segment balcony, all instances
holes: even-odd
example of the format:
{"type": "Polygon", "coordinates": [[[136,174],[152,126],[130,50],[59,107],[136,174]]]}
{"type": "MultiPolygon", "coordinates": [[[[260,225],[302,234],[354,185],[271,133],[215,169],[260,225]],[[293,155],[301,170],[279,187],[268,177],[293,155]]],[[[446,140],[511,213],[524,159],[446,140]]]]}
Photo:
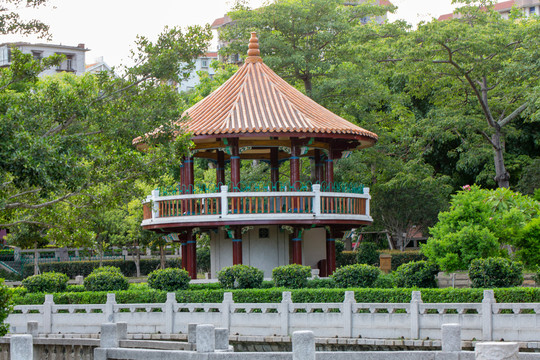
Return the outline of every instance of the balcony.
{"type": "Polygon", "coordinates": [[[346,184],[335,184],[331,188],[317,184],[306,184],[294,189],[283,187],[278,189],[267,186],[252,186],[236,188],[229,191],[230,186],[219,186],[220,191],[208,192],[204,189],[190,190],[187,194],[176,188],[156,189],[146,199],[143,206],[144,211],[142,226],[146,229],[165,229],[191,227],[212,227],[225,225],[299,224],[310,225],[342,224],[359,225],[369,225],[372,221],[369,204],[370,198],[368,187],[346,184]]]}

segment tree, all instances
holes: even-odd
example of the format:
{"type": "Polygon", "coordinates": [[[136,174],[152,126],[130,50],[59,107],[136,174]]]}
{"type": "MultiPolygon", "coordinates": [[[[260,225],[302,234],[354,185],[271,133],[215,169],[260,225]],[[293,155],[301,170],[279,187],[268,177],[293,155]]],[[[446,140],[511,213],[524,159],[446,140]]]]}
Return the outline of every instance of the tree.
{"type": "Polygon", "coordinates": [[[220,38],[230,43],[225,52],[229,54],[246,54],[249,32],[256,31],[261,43],[261,54],[266,64],[276,71],[280,76],[293,84],[300,81],[307,95],[313,98],[313,81],[319,77],[324,77],[351,52],[347,45],[350,34],[356,27],[361,26],[370,17],[382,16],[388,12],[393,10],[393,6],[379,6],[369,2],[353,5],[349,1],[339,0],[277,0],[265,6],[252,10],[240,5],[229,14],[235,25],[223,27],[220,34],[220,38]]]}
{"type": "MultiPolygon", "coordinates": [[[[384,42],[389,52],[379,51],[380,60],[409,74],[408,91],[418,98],[429,96],[436,107],[429,120],[439,122],[434,133],[439,134],[450,129],[468,128],[471,136],[477,135],[483,138],[492,150],[494,179],[498,187],[510,187],[509,174],[505,161],[505,139],[515,128],[515,124],[523,122],[529,113],[535,111],[534,96],[540,77],[540,65],[537,61],[540,47],[540,21],[536,18],[504,20],[493,8],[493,2],[488,0],[453,1],[464,5],[453,19],[419,24],[417,31],[388,32],[388,28],[374,29],[375,42],[384,42]]],[[[464,142],[462,133],[457,137],[464,142]]]]}
{"type": "Polygon", "coordinates": [[[540,203],[529,197],[504,188],[489,190],[482,189],[477,186],[466,186],[463,190],[452,196],[450,209],[438,215],[439,222],[429,230],[432,236],[422,250],[430,261],[438,263],[443,271],[466,270],[473,259],[503,256],[509,257],[507,246],[523,246],[527,243],[519,241],[524,228],[534,219],[540,217],[540,203]]]}
{"type": "Polygon", "coordinates": [[[417,232],[426,232],[428,228],[436,223],[438,214],[447,207],[448,199],[451,189],[448,184],[449,179],[445,177],[432,177],[432,173],[425,168],[413,163],[407,165],[391,179],[385,182],[375,184],[372,189],[373,199],[373,216],[376,224],[389,231],[398,241],[399,246],[404,250],[413,229],[417,232]]]}
{"type": "Polygon", "coordinates": [[[28,224],[38,226],[48,231],[53,228],[59,228],[58,217],[51,216],[50,209],[60,204],[68,205],[73,209],[101,206],[100,192],[105,188],[112,189],[108,193],[112,197],[128,193],[135,179],[154,179],[185,152],[190,140],[182,134],[181,128],[172,124],[181,116],[180,97],[172,86],[165,85],[168,80],[181,81],[193,67],[193,59],[203,53],[211,36],[210,28],[189,27],[184,33],[179,29],[166,29],[155,43],[139,36],[134,57],[137,61],[134,67],[126,69],[122,78],[111,73],[77,76],[66,74],[38,80],[34,71],[26,77],[10,84],[3,79],[12,74],[14,69],[27,66],[34,70],[38,65],[33,59],[23,56],[15,58],[11,67],[1,71],[2,84],[7,84],[0,92],[0,204],[0,227],[28,224]],[[131,143],[133,138],[150,132],[159,127],[161,131],[142,139],[146,147],[145,151],[136,150],[131,143]]]}
{"type": "Polygon", "coordinates": [[[47,38],[50,37],[49,30],[49,26],[38,20],[32,20],[26,21],[22,20],[18,12],[23,3],[25,7],[33,7],[35,8],[46,4],[48,0],[4,0],[0,7],[0,35],[11,34],[19,34],[24,35],[33,34],[37,34],[41,37],[47,38]]]}

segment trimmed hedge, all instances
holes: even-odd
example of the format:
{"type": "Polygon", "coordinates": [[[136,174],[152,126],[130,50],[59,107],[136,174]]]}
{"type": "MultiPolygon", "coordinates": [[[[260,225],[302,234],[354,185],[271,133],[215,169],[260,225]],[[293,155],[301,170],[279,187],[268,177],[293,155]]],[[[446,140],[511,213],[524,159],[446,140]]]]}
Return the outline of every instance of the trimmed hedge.
{"type": "Polygon", "coordinates": [[[284,287],[297,289],[302,288],[307,286],[308,279],[311,275],[311,268],[308,266],[304,266],[297,264],[292,264],[290,265],[280,266],[273,269],[272,273],[272,277],[275,283],[275,287],[284,287]]]}
{"type": "Polygon", "coordinates": [[[353,264],[355,265],[350,265],[337,269],[331,276],[335,282],[337,286],[342,287],[372,287],[373,284],[381,274],[381,272],[379,268],[370,265],[362,264],[353,264]]]}
{"type": "Polygon", "coordinates": [[[84,286],[87,291],[111,291],[126,290],[129,288],[129,284],[128,280],[120,271],[120,269],[112,267],[104,267],[95,269],[89,276],[84,279],[84,286]]]}
{"type": "Polygon", "coordinates": [[[260,288],[262,284],[264,275],[263,271],[255,267],[241,264],[237,264],[229,267],[225,267],[218,272],[218,279],[223,288],[231,288],[247,289],[260,288]]]}
{"type": "Polygon", "coordinates": [[[184,290],[188,288],[191,279],[189,274],[186,270],[175,268],[169,268],[165,269],[156,270],[150,273],[148,277],[148,286],[151,288],[160,290],[169,291],[184,290]]]}
{"type": "MultiPolygon", "coordinates": [[[[68,277],[73,278],[78,275],[87,276],[95,269],[99,267],[99,261],[90,261],[57,262],[45,263],[40,263],[40,270],[43,272],[58,272],[66,274],[68,277]]],[[[111,266],[118,267],[123,274],[128,277],[132,277],[136,276],[136,271],[135,262],[132,260],[103,260],[103,266],[111,266]]],[[[140,259],[140,265],[141,275],[146,275],[155,270],[160,268],[160,259],[140,259]]],[[[175,259],[167,259],[167,267],[172,267],[181,268],[181,258],[175,259]]],[[[33,264],[25,264],[23,268],[23,276],[26,277],[33,275],[33,264]]]]}
{"type": "Polygon", "coordinates": [[[45,272],[40,275],[34,275],[27,278],[22,281],[22,285],[28,290],[26,291],[33,293],[46,291],[55,292],[61,292],[66,290],[67,286],[68,278],[65,274],[54,272],[45,272]]]}
{"type": "MultiPolygon", "coordinates": [[[[384,253],[392,255],[391,264],[391,268],[394,272],[400,265],[414,261],[428,260],[426,256],[420,253],[420,251],[410,251],[410,250],[402,252],[400,251],[378,250],[378,254],[384,253]]],[[[344,251],[340,254],[336,254],[336,264],[337,268],[358,263],[357,262],[357,255],[358,251],[344,251]]]]}
{"type": "Polygon", "coordinates": [[[471,281],[471,287],[475,288],[486,287],[508,287],[521,285],[523,281],[523,266],[521,262],[514,262],[504,258],[489,258],[485,259],[476,259],[471,262],[468,272],[469,277],[471,281]]]}
{"type": "MultiPolygon", "coordinates": [[[[400,288],[388,289],[300,289],[290,290],[292,294],[292,301],[297,303],[330,302],[343,302],[345,290],[355,291],[355,301],[365,303],[405,303],[410,302],[413,289],[400,288]]],[[[222,289],[208,290],[180,291],[175,293],[177,301],[183,303],[222,303],[224,292],[232,292],[234,301],[238,303],[276,303],[282,301],[282,292],[289,290],[281,288],[257,289],[228,290],[222,289]]],[[[448,288],[444,289],[421,289],[423,303],[481,303],[483,298],[483,289],[459,289],[448,288]]],[[[540,302],[540,288],[496,288],[494,292],[496,301],[502,303],[525,303],[540,302]]],[[[152,289],[116,291],[116,303],[164,303],[166,299],[166,292],[152,289]]],[[[52,295],[56,304],[98,304],[106,302],[107,292],[73,292],[69,293],[56,293],[52,295]]],[[[40,304],[44,302],[45,293],[28,293],[10,288],[14,305],[40,304]]]]}
{"type": "Polygon", "coordinates": [[[423,260],[408,263],[400,265],[394,274],[396,286],[402,287],[436,288],[437,284],[436,277],[439,271],[438,265],[423,260]]]}

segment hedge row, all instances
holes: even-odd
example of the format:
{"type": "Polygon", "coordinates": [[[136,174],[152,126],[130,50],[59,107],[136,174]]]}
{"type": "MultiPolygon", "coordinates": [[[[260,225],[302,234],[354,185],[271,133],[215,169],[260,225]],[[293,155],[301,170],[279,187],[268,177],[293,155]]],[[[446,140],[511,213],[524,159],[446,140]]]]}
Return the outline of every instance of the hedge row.
{"type": "MultiPolygon", "coordinates": [[[[39,264],[41,272],[58,272],[66,274],[68,277],[73,278],[78,275],[87,276],[95,269],[99,267],[99,261],[93,261],[54,262],[48,263],[43,263],[39,264]]],[[[103,266],[111,266],[118,267],[125,276],[130,277],[136,276],[136,271],[135,262],[132,260],[103,260],[103,266]]],[[[140,267],[141,275],[146,275],[155,270],[160,268],[160,259],[140,259],[140,267]]],[[[181,268],[181,259],[177,258],[173,259],[167,259],[167,267],[176,267],[181,268]]],[[[33,275],[33,264],[25,264],[23,270],[23,276],[26,277],[33,275]]]]}
{"type": "MultiPolygon", "coordinates": [[[[400,265],[410,262],[415,261],[428,260],[425,256],[418,251],[378,251],[380,255],[380,253],[387,253],[392,255],[391,264],[391,268],[394,272],[400,265]]],[[[336,265],[338,268],[344,266],[355,264],[357,263],[357,251],[344,251],[336,255],[336,265]]]]}
{"type": "MultiPolygon", "coordinates": [[[[290,291],[282,288],[273,288],[271,289],[253,289],[231,290],[220,289],[208,290],[192,290],[176,292],[176,300],[181,303],[219,303],[223,301],[223,294],[229,291],[233,293],[233,300],[238,303],[274,303],[282,301],[282,291],[290,291]]],[[[459,289],[447,288],[445,289],[421,289],[422,299],[424,303],[480,303],[483,298],[483,289],[459,289]]],[[[360,303],[405,303],[410,302],[413,289],[398,288],[394,289],[348,289],[355,292],[355,300],[360,303]]],[[[343,302],[346,289],[291,289],[292,301],[296,303],[314,303],[343,302]]],[[[494,289],[495,299],[502,303],[519,303],[540,302],[540,288],[508,288],[506,289],[494,289]]],[[[166,301],[166,292],[149,289],[143,290],[115,291],[117,303],[162,303],[166,301]]],[[[52,294],[56,304],[101,304],[106,302],[107,292],[71,292],[52,294]]],[[[27,293],[20,291],[13,291],[13,300],[15,305],[43,304],[45,295],[42,293],[27,293]]]]}

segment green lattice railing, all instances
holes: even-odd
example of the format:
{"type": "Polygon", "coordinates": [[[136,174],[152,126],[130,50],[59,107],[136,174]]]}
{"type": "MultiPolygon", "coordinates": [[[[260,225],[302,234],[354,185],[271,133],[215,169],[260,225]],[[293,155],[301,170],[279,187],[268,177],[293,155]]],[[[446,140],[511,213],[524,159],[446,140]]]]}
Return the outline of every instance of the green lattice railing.
{"type": "MultiPolygon", "coordinates": [[[[297,182],[294,187],[289,183],[280,182],[276,183],[261,181],[251,181],[249,182],[241,182],[236,186],[232,186],[230,182],[227,184],[230,192],[281,192],[290,191],[307,192],[312,191],[312,182],[297,182]]],[[[186,194],[202,194],[217,193],[221,191],[221,183],[217,185],[201,184],[196,184],[188,187],[179,185],[175,186],[164,186],[158,188],[160,196],[170,196],[186,194]]],[[[336,192],[364,194],[364,184],[339,182],[335,182],[328,186],[325,182],[320,183],[322,192],[336,192]]]]}

